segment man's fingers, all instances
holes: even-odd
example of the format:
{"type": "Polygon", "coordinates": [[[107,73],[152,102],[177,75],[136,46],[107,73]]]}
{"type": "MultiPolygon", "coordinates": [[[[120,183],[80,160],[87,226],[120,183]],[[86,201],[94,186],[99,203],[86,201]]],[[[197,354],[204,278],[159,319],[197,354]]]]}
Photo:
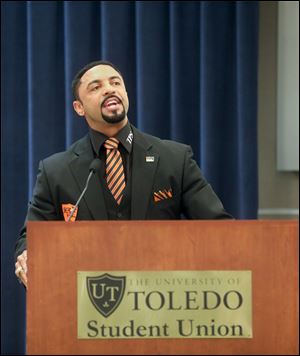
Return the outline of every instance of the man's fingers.
{"type": "Polygon", "coordinates": [[[20,272],[24,270],[23,269],[22,266],[20,266],[16,268],[15,272],[16,276],[19,276],[20,272]]]}
{"type": "Polygon", "coordinates": [[[27,289],[27,252],[25,249],[22,254],[17,257],[17,261],[15,264],[15,274],[20,282],[24,284],[27,289]]]}
{"type": "Polygon", "coordinates": [[[27,289],[27,278],[26,274],[22,269],[19,274],[19,279],[25,286],[27,289]]]}
{"type": "Polygon", "coordinates": [[[22,254],[17,257],[17,260],[18,262],[21,266],[25,273],[27,273],[27,250],[24,250],[22,254]]]}
{"type": "Polygon", "coordinates": [[[16,265],[15,274],[20,282],[24,284],[27,289],[27,277],[26,273],[20,264],[17,261],[16,265]]]}

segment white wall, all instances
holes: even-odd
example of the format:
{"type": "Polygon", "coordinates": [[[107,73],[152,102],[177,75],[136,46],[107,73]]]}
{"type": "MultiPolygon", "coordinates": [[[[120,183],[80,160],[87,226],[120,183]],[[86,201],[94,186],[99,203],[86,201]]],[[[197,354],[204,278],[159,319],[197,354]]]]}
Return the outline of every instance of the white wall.
{"type": "Polygon", "coordinates": [[[278,42],[277,53],[278,57],[277,66],[277,166],[278,170],[295,171],[299,171],[299,5],[298,1],[278,1],[278,42]]]}
{"type": "Polygon", "coordinates": [[[259,41],[258,105],[258,149],[259,155],[258,159],[259,163],[259,218],[298,218],[299,212],[299,172],[285,172],[277,170],[277,54],[278,36],[277,38],[278,18],[278,1],[260,1],[259,41]]]}

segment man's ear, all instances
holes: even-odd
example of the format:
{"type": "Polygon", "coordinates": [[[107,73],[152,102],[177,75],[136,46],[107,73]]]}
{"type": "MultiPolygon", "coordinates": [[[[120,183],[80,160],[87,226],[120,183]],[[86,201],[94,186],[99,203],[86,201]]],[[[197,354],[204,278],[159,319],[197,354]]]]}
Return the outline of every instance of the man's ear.
{"type": "Polygon", "coordinates": [[[79,116],[84,116],[85,114],[85,113],[82,103],[78,100],[74,101],[73,102],[73,107],[75,111],[76,111],[79,116]]]}

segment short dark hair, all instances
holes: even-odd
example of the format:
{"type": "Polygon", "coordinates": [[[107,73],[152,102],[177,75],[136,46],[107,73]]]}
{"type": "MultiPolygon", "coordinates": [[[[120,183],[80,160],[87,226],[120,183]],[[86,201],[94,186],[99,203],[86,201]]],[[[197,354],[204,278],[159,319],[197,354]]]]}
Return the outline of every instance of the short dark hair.
{"type": "Polygon", "coordinates": [[[113,64],[112,63],[107,61],[99,60],[100,61],[95,61],[91,62],[78,71],[74,78],[72,82],[72,90],[73,96],[75,100],[80,100],[78,92],[78,89],[80,85],[81,78],[84,74],[86,72],[90,69],[96,66],[101,65],[106,65],[110,66],[116,70],[121,76],[123,78],[122,74],[118,68],[113,64]]]}

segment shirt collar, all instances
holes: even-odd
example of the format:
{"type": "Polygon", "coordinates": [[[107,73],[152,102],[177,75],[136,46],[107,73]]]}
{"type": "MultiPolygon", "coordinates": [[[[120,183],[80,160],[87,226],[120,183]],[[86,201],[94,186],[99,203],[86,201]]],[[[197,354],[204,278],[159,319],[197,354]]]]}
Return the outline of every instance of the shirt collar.
{"type": "MultiPolygon", "coordinates": [[[[133,140],[133,134],[129,121],[128,122],[125,127],[122,128],[114,137],[119,140],[119,141],[123,146],[129,154],[131,153],[133,140]]],[[[103,144],[108,138],[107,136],[100,132],[92,129],[90,127],[89,132],[93,148],[95,153],[98,155],[100,150],[103,144]]]]}

